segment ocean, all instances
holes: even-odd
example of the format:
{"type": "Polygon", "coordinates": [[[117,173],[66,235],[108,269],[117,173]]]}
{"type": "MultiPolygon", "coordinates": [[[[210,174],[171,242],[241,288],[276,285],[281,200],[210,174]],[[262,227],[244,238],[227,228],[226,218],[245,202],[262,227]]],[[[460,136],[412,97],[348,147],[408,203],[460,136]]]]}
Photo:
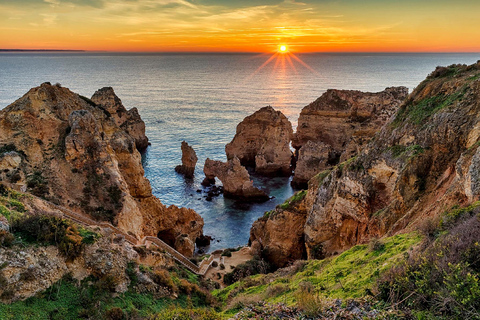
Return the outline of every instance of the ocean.
{"type": "Polygon", "coordinates": [[[253,177],[256,184],[268,190],[273,199],[260,205],[218,197],[209,202],[197,190],[202,188],[200,184],[204,177],[202,169],[205,159],[226,160],[224,147],[234,136],[237,123],[263,106],[270,105],[284,113],[296,128],[300,110],[330,88],[376,92],[391,86],[406,86],[411,90],[439,65],[462,63],[471,64],[480,59],[480,54],[445,53],[441,54],[398,54],[394,53],[382,54],[359,53],[355,54],[296,54],[296,58],[274,58],[267,66],[261,67],[272,55],[238,54],[176,54],[102,53],[0,53],[0,108],[4,108],[34,87],[44,82],[59,83],[77,93],[89,97],[98,89],[107,86],[113,87],[127,109],[137,107],[146,125],[147,136],[152,144],[143,156],[145,174],[150,181],[155,195],[166,205],[176,205],[195,209],[205,220],[204,233],[215,238],[208,250],[240,246],[247,243],[251,224],[265,212],[272,209],[293,194],[288,178],[271,178],[253,177]],[[184,139],[196,150],[199,159],[193,181],[187,181],[173,170],[181,161],[180,145],[184,139]]]}

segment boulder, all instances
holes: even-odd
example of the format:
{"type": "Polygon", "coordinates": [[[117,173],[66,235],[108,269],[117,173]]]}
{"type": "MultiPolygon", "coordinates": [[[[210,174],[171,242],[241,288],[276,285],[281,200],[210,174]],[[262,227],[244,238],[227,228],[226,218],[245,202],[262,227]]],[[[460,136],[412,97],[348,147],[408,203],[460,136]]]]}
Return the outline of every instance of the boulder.
{"type": "Polygon", "coordinates": [[[198,159],[194,150],[191,146],[189,146],[184,140],[181,145],[182,155],[182,165],[176,166],[175,171],[179,173],[184,175],[187,178],[193,178],[194,174],[195,167],[198,160],[198,159]]]}
{"type": "Polygon", "coordinates": [[[292,153],[290,149],[290,142],[293,134],[293,130],[290,121],[279,111],[275,111],[272,107],[267,106],[247,117],[237,126],[236,135],[230,143],[226,145],[225,149],[227,157],[230,160],[237,157],[242,165],[254,167],[256,173],[264,175],[274,175],[279,174],[287,176],[291,174],[291,169],[292,153]]]}

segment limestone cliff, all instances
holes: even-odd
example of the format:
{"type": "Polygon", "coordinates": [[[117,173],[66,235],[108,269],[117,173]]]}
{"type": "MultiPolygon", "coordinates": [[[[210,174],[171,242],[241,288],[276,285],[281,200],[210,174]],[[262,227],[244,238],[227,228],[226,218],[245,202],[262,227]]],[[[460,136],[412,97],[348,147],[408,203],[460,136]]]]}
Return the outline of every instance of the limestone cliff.
{"type": "Polygon", "coordinates": [[[308,180],[321,171],[326,169],[330,169],[335,165],[348,159],[358,153],[381,127],[397,110],[408,94],[408,89],[404,87],[393,87],[377,93],[362,92],[358,91],[330,89],[314,102],[302,109],[298,122],[297,132],[293,136],[292,145],[297,151],[297,159],[294,178],[292,184],[298,187],[306,187],[308,180]]]}
{"type": "Polygon", "coordinates": [[[290,121],[279,111],[275,111],[272,107],[268,106],[259,110],[253,114],[245,118],[242,122],[238,124],[235,137],[225,148],[228,160],[238,157],[242,165],[254,167],[256,173],[266,175],[282,174],[287,176],[291,174],[291,167],[292,153],[290,149],[290,143],[293,131],[290,121]]]}
{"type": "MultiPolygon", "coordinates": [[[[98,220],[110,221],[126,232],[140,238],[146,235],[161,236],[173,246],[177,238],[187,235],[193,244],[202,233],[203,219],[192,210],[172,206],[168,208],[152,195],[150,183],[145,177],[138,148],[146,145],[136,141],[144,141],[144,125],[136,112],[127,112],[110,87],[97,91],[91,100],[80,96],[61,86],[45,83],[40,86],[32,89],[24,96],[0,111],[0,165],[4,169],[0,177],[7,184],[18,189],[25,189],[33,194],[70,209],[98,220]]],[[[194,248],[192,244],[188,251],[191,255],[194,248]]]]}
{"type": "MultiPolygon", "coordinates": [[[[356,244],[368,242],[371,238],[414,229],[423,221],[444,212],[453,205],[465,205],[480,199],[480,86],[480,62],[471,66],[455,65],[445,68],[439,67],[418,86],[401,106],[396,114],[365,147],[357,156],[339,164],[332,169],[320,173],[310,180],[307,196],[303,200],[307,211],[305,224],[302,228],[308,258],[320,258],[340,252],[356,244]]],[[[287,218],[282,226],[276,226],[276,230],[292,230],[292,235],[297,233],[287,218]]],[[[267,238],[265,233],[256,237],[267,238]]]]}

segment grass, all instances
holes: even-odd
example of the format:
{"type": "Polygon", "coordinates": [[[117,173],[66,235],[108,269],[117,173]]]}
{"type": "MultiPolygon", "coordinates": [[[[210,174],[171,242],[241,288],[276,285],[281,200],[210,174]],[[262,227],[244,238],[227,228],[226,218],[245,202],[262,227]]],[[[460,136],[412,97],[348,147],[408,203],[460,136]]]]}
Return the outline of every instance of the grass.
{"type": "MultiPolygon", "coordinates": [[[[337,256],[323,260],[313,260],[306,262],[302,270],[292,275],[280,276],[262,275],[246,278],[223,289],[214,291],[213,295],[225,304],[233,299],[240,300],[255,296],[257,301],[261,300],[271,303],[285,303],[292,306],[297,304],[297,292],[304,286],[312,287],[314,294],[324,298],[333,298],[346,299],[364,297],[370,293],[380,275],[401,260],[405,254],[421,241],[422,237],[417,233],[402,234],[380,240],[383,245],[377,246],[358,245],[337,256]],[[282,285],[282,290],[273,287],[282,285]]],[[[225,315],[231,315],[235,310],[231,309],[235,306],[231,306],[225,310],[225,315]]]]}
{"type": "Polygon", "coordinates": [[[92,279],[84,280],[81,285],[77,285],[74,280],[62,279],[46,291],[22,301],[15,302],[9,305],[0,303],[0,319],[5,320],[13,319],[17,320],[32,319],[30,320],[43,319],[76,319],[88,317],[96,319],[102,319],[105,312],[113,307],[117,307],[123,310],[124,313],[132,315],[133,314],[145,317],[151,316],[164,310],[173,305],[186,308],[189,304],[186,297],[182,296],[175,301],[169,298],[162,298],[158,299],[154,298],[152,294],[142,294],[130,291],[120,294],[115,298],[110,295],[105,295],[105,291],[101,292],[101,289],[88,284],[92,279]]]}
{"type": "Polygon", "coordinates": [[[392,124],[395,128],[396,127],[407,121],[416,125],[423,125],[432,115],[445,108],[462,99],[465,94],[468,87],[464,85],[461,89],[450,95],[439,95],[426,98],[414,104],[412,103],[407,105],[399,110],[392,124]]]}
{"type": "Polygon", "coordinates": [[[307,193],[307,190],[302,190],[297,192],[293,195],[293,196],[286,200],[283,204],[279,205],[280,208],[285,210],[291,208],[296,204],[304,199],[307,193]]]}
{"type": "Polygon", "coordinates": [[[391,152],[393,157],[395,158],[399,158],[405,155],[408,155],[408,159],[409,159],[418,155],[422,154],[425,150],[424,148],[419,145],[412,145],[408,146],[400,145],[394,145],[390,147],[386,150],[391,152]]]}

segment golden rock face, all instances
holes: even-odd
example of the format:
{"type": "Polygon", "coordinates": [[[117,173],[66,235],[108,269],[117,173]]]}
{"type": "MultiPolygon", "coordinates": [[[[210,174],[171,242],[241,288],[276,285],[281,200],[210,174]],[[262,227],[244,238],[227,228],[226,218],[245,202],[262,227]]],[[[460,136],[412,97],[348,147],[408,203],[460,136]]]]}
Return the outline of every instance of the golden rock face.
{"type": "MultiPolygon", "coordinates": [[[[112,222],[125,232],[141,238],[147,235],[155,236],[167,233],[179,237],[186,234],[190,240],[185,243],[195,243],[195,239],[202,234],[203,219],[192,210],[173,207],[168,208],[152,195],[150,183],[144,176],[139,149],[145,148],[148,141],[145,135],[145,126],[135,109],[127,111],[111,88],[104,88],[97,91],[91,100],[80,96],[61,86],[45,83],[33,89],[0,112],[0,145],[11,145],[21,157],[21,161],[14,169],[20,172],[20,181],[5,181],[11,184],[22,184],[27,186],[27,191],[72,210],[98,220],[112,222]]],[[[194,245],[181,249],[188,255],[193,254],[194,245]]]]}

